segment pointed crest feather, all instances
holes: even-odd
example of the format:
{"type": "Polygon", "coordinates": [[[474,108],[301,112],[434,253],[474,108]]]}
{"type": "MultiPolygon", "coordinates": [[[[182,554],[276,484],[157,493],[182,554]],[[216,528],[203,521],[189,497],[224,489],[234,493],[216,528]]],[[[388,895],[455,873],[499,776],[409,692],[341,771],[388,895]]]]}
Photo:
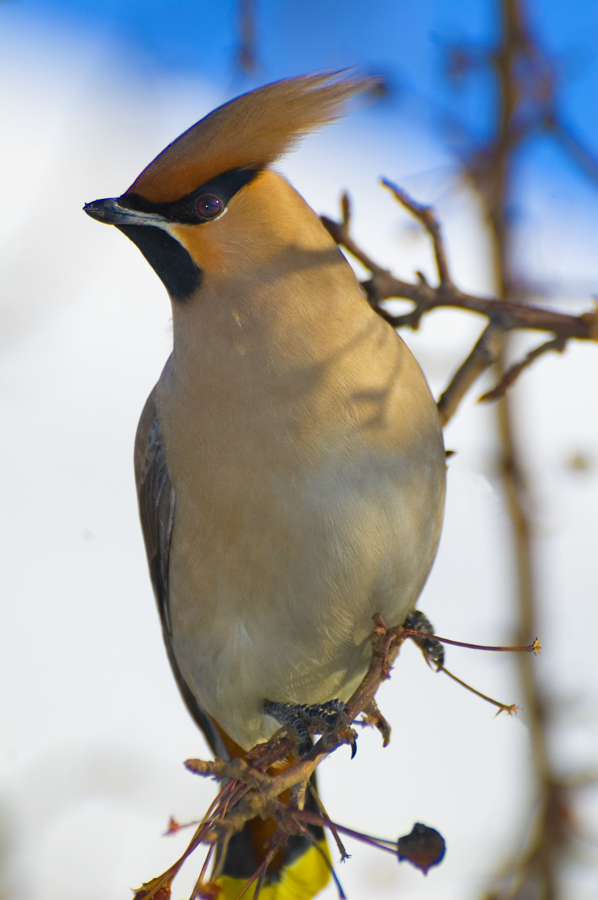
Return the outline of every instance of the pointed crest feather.
{"type": "Polygon", "coordinates": [[[244,94],[216,109],[185,132],[156,157],[140,175],[129,189],[154,202],[169,202],[180,198],[214,177],[233,168],[262,168],[272,163],[305,134],[339,117],[344,104],[352,95],[376,87],[378,79],[347,76],[346,71],[329,74],[313,74],[279,81],[244,94]]]}

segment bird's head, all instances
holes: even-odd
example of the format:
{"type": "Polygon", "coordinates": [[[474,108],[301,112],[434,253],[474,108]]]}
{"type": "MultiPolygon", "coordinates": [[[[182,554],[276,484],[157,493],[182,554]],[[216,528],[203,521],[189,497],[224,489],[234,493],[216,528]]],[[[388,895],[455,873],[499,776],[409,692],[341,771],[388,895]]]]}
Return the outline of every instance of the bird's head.
{"type": "Polygon", "coordinates": [[[185,301],[200,288],[204,280],[241,269],[250,274],[292,244],[309,252],[318,242],[313,233],[322,231],[313,212],[271,165],[303,135],[339,117],[346,101],[355,93],[375,87],[375,80],[338,73],[331,75],[308,75],[281,81],[247,93],[216,109],[180,136],[155,158],[121,197],[90,202],[83,208],[91,217],[119,228],[135,243],[163,281],[173,301],[185,301]]]}

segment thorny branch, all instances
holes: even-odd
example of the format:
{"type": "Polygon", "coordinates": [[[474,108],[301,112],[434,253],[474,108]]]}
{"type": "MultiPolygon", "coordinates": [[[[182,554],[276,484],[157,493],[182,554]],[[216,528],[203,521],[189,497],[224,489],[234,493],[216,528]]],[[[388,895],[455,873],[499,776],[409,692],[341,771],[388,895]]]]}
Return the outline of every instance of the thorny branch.
{"type": "MultiPolygon", "coordinates": [[[[323,223],[337,244],[343,247],[372,273],[372,278],[361,283],[370,303],[382,317],[395,327],[410,327],[416,330],[424,314],[441,307],[452,307],[483,315],[504,331],[516,329],[528,329],[554,332],[564,337],[585,340],[598,340],[598,312],[594,310],[575,316],[540,307],[507,302],[500,299],[463,292],[456,286],[449,275],[440,227],[431,209],[416,203],[405,193],[385,179],[383,184],[391,189],[396,198],[421,222],[434,239],[435,261],[439,274],[444,272],[444,280],[436,287],[431,286],[421,272],[417,273],[418,282],[403,282],[372,260],[356,243],[351,236],[347,224],[321,216],[323,223]],[[404,315],[393,315],[379,305],[382,301],[399,298],[413,301],[415,309],[404,315]],[[433,221],[433,229],[427,226],[433,221]]],[[[341,203],[346,207],[350,202],[345,193],[341,203]]]]}
{"type": "MultiPolygon", "coordinates": [[[[354,745],[355,733],[350,726],[361,712],[366,712],[370,724],[376,725],[387,743],[390,728],[378,711],[374,699],[379,687],[387,678],[406,636],[403,627],[389,628],[381,617],[377,616],[372,634],[372,657],[367,673],[340,716],[335,728],[323,735],[310,752],[292,766],[278,773],[267,771],[272,765],[284,759],[294,748],[295,740],[282,728],[271,740],[256,747],[243,758],[226,761],[218,759],[212,761],[188,760],[186,765],[193,772],[218,779],[226,784],[198,826],[185,852],[166,872],[144,885],[136,892],[134,900],[167,900],[172,882],[187,859],[201,843],[212,847],[218,843],[223,845],[250,820],[260,816],[274,819],[278,827],[271,850],[281,848],[291,834],[306,833],[304,822],[312,819],[302,811],[301,798],[315,769],[328,756],[344,744],[354,745]],[[290,789],[291,801],[287,807],[278,798],[290,789]]],[[[218,867],[212,872],[212,882],[202,881],[208,866],[204,863],[193,897],[210,896],[210,885],[219,876],[218,867]]],[[[335,831],[336,827],[330,821],[322,806],[322,814],[316,823],[335,831]]],[[[256,881],[266,872],[255,874],[256,881]]]]}
{"type": "MultiPolygon", "coordinates": [[[[462,642],[436,635],[425,615],[415,610],[402,626],[390,627],[379,614],[373,616],[374,626],[371,636],[372,654],[367,673],[332,727],[325,731],[310,752],[281,771],[275,764],[287,760],[297,745],[297,736],[284,726],[267,742],[256,746],[241,758],[208,760],[188,759],[186,765],[190,771],[225,783],[200,823],[189,823],[198,826],[184,853],[169,869],[137,890],[133,900],[169,900],[173,880],[192,853],[202,844],[207,847],[207,854],[190,900],[217,897],[221,889],[216,883],[221,874],[226,849],[232,836],[257,817],[273,820],[277,828],[264,846],[264,859],[246,883],[239,897],[256,882],[255,898],[273,859],[294,833],[307,837],[322,854],[337,884],[341,900],[345,896],[329,861],[306,826],[315,825],[330,830],[343,861],[347,856],[340,835],[347,835],[378,849],[395,854],[399,861],[407,859],[424,873],[442,861],[445,849],[444,838],[434,829],[417,822],[411,833],[395,841],[372,837],[337,824],[330,819],[310,779],[319,764],[342,745],[349,744],[355,750],[356,735],[352,726],[359,715],[364,714],[357,724],[373,726],[379,730],[385,747],[390,740],[390,726],[377,707],[375,696],[382,683],[389,678],[392,666],[406,638],[414,639],[431,668],[445,673],[468,690],[510,714],[517,712],[517,705],[499,703],[476,690],[445,669],[442,643],[473,649],[536,655],[541,651],[539,640],[524,646],[486,646],[462,642]],[[316,801],[317,813],[303,808],[308,789],[316,801]],[[209,880],[205,877],[213,856],[217,858],[209,880]]],[[[169,834],[183,828],[171,818],[169,834]]],[[[320,728],[306,724],[312,731],[320,728]]]]}
{"type": "Polygon", "coordinates": [[[322,216],[322,222],[338,245],[343,247],[371,273],[372,277],[361,284],[372,307],[395,328],[407,326],[417,330],[423,316],[436,308],[451,307],[480,314],[487,318],[488,324],[469,355],[460,366],[440,398],[438,404],[442,424],[446,425],[453,416],[466,393],[484,371],[499,362],[506,333],[515,329],[546,331],[554,333],[555,338],[532,351],[520,362],[511,367],[494,389],[480,398],[487,402],[501,397],[523,370],[542,354],[550,349],[562,352],[568,339],[598,341],[598,308],[575,316],[544,308],[465,293],[454,284],[450,273],[440,225],[432,209],[416,202],[405,192],[385,178],[382,183],[394,196],[422,225],[432,240],[438,279],[436,288],[429,284],[423,274],[418,272],[416,282],[406,282],[397,278],[373,260],[359,247],[350,234],[350,201],[345,193],[341,201],[342,216],[339,223],[322,216]],[[411,312],[401,315],[393,315],[381,304],[388,299],[408,299],[415,305],[411,312]]]}
{"type": "MultiPolygon", "coordinates": [[[[241,758],[206,761],[194,759],[185,762],[190,771],[225,783],[203,818],[197,827],[184,853],[169,869],[137,890],[133,900],[169,900],[172,882],[190,855],[202,844],[207,847],[207,855],[190,899],[218,897],[219,886],[215,883],[220,876],[226,848],[232,836],[257,817],[274,820],[276,830],[264,847],[265,858],[245,885],[243,893],[254,883],[261,884],[276,853],[285,846],[290,836],[300,834],[315,842],[306,826],[310,824],[330,829],[343,860],[348,857],[339,835],[344,834],[397,856],[399,861],[407,859],[425,873],[433,866],[439,864],[444,855],[444,839],[435,829],[417,822],[411,834],[394,841],[372,837],[332,822],[310,780],[318,765],[344,743],[355,747],[356,736],[351,726],[359,715],[364,714],[357,724],[374,726],[380,731],[385,747],[390,739],[390,727],[376,705],[375,696],[381,684],[390,676],[391,668],[406,638],[412,638],[422,651],[429,664],[510,715],[518,709],[514,704],[502,704],[480,693],[445,669],[441,642],[474,649],[537,655],[541,649],[537,638],[532,644],[512,647],[484,646],[456,641],[433,634],[432,627],[422,612],[414,612],[404,626],[389,627],[380,615],[375,615],[371,638],[372,656],[367,672],[332,729],[326,731],[310,752],[283,770],[270,767],[287,758],[296,746],[296,737],[283,727],[268,742],[258,745],[241,758]],[[303,809],[307,789],[313,794],[319,813],[303,809]],[[216,862],[208,882],[205,875],[217,845],[216,862]],[[282,802],[281,796],[290,796],[289,802],[282,802]]],[[[181,827],[171,819],[169,833],[181,827]]],[[[345,897],[332,868],[341,898],[345,897]]]]}

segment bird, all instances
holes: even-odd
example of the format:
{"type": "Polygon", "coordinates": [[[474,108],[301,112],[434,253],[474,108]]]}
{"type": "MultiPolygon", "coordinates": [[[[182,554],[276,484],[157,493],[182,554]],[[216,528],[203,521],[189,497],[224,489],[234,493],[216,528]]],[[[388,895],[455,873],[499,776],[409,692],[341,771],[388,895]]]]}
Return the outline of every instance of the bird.
{"type": "MultiPolygon", "coordinates": [[[[119,197],[97,200],[83,206],[92,218],[115,226],[136,245],[165,286],[172,304],[173,349],[141,415],[135,442],[135,468],[141,523],[168,657],[184,701],[218,757],[241,756],[278,730],[281,711],[345,703],[364,676],[371,656],[372,616],[400,626],[414,609],[435,559],[443,518],[446,465],[437,406],[417,361],[393,328],[371,308],[353,270],[314,211],[274,166],[302,137],[341,116],[351,96],[372,89],[372,79],[343,71],[291,77],[250,91],[213,110],[165,148],[119,197]]],[[[308,900],[327,883],[330,869],[320,829],[313,829],[320,850],[304,837],[294,836],[267,875],[260,896],[268,900],[308,900]]],[[[229,842],[219,882],[224,900],[235,897],[265,855],[260,843],[264,823],[255,819],[229,842]]]]}

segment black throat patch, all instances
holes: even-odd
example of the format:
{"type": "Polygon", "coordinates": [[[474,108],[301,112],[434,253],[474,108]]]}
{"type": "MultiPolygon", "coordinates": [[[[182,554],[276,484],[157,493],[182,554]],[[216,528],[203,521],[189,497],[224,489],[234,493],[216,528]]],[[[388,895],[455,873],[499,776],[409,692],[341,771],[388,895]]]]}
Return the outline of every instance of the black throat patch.
{"type": "Polygon", "coordinates": [[[136,245],[162,281],[171,297],[176,301],[184,301],[201,285],[203,274],[202,270],[194,261],[186,249],[174,238],[161,228],[142,225],[117,225],[116,227],[136,245]]]}

